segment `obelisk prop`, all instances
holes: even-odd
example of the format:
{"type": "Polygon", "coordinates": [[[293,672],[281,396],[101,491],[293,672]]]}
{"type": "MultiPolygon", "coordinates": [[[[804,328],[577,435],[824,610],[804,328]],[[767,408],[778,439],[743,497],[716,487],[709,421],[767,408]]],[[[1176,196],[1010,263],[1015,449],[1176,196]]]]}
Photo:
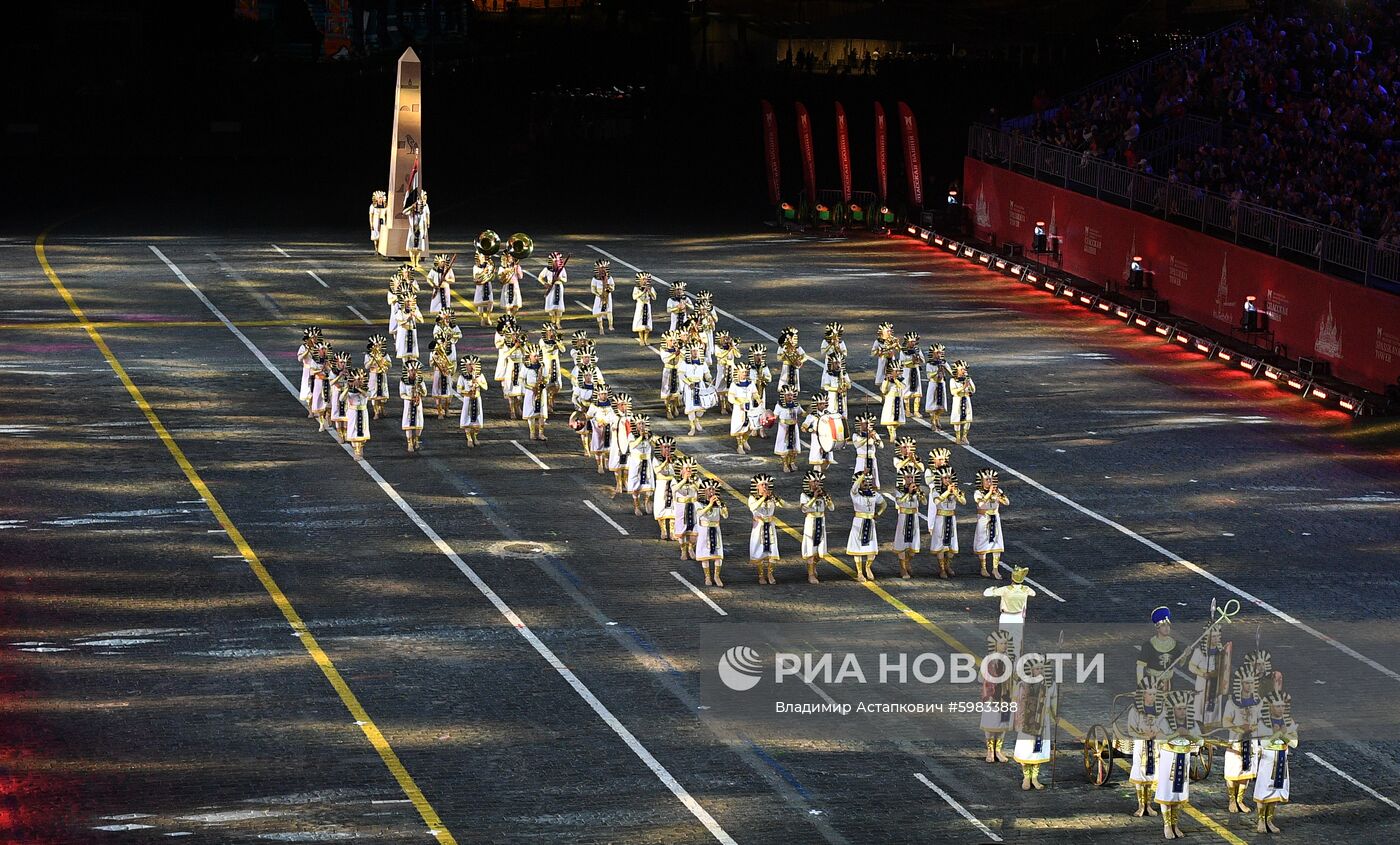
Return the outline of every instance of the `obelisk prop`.
{"type": "Polygon", "coordinates": [[[388,222],[381,228],[377,252],[387,258],[407,258],[406,240],[408,232],[408,221],[403,208],[405,196],[416,182],[422,184],[421,138],[422,106],[422,64],[413,49],[408,47],[398,61],[395,108],[388,188],[389,197],[388,222]]]}

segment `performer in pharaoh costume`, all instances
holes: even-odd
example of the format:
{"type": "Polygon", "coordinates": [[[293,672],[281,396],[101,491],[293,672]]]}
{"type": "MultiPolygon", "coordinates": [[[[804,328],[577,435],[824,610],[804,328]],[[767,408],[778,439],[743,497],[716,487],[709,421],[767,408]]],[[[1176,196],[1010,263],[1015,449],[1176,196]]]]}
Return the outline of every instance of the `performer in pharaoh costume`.
{"type": "Polygon", "coordinates": [[[811,470],[804,475],[800,505],[804,518],[801,555],[807,566],[808,583],[819,583],[816,568],[818,558],[828,555],[828,515],[835,510],[835,504],[825,487],[826,477],[820,470],[811,470]]]}
{"type": "Polygon", "coordinates": [[[776,585],[774,569],[781,557],[779,549],[775,516],[777,508],[784,504],[776,494],[772,476],[765,474],[752,476],[747,503],[752,515],[753,523],[749,540],[749,558],[758,570],[758,583],[776,585]]]}

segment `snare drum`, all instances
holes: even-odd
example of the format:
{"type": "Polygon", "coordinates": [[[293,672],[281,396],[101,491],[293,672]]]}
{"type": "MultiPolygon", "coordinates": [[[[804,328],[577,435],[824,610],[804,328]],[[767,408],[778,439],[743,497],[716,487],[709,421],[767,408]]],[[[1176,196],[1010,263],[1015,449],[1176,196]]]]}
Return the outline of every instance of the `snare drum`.
{"type": "Polygon", "coordinates": [[[718,389],[713,385],[702,385],[699,389],[700,404],[703,408],[708,409],[715,407],[718,403],[718,389]]]}

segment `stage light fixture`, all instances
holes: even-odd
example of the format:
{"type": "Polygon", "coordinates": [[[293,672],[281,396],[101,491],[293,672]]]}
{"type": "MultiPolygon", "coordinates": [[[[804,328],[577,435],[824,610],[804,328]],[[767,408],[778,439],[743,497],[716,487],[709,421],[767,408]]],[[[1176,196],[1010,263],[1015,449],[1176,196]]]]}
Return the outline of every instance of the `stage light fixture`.
{"type": "Polygon", "coordinates": [[[1203,339],[1199,338],[1195,340],[1194,345],[1197,351],[1202,353],[1209,357],[1215,349],[1215,344],[1212,343],[1203,339]]]}
{"type": "Polygon", "coordinates": [[[1024,281],[1030,284],[1036,284],[1039,280],[1038,275],[1032,272],[1027,272],[1024,276],[1024,281]]]}
{"type": "Polygon", "coordinates": [[[849,210],[852,220],[858,222],[864,221],[865,217],[865,213],[862,207],[857,204],[853,203],[849,205],[849,210]]]}
{"type": "Polygon", "coordinates": [[[1233,356],[1227,351],[1222,349],[1218,351],[1216,358],[1228,362],[1233,360],[1233,356]]]}
{"type": "Polygon", "coordinates": [[[1121,305],[1114,308],[1114,313],[1120,318],[1127,320],[1131,319],[1133,312],[1131,309],[1121,305]]]}
{"type": "Polygon", "coordinates": [[[1059,291],[1058,290],[1059,295],[1063,295],[1067,298],[1074,299],[1078,292],[1067,285],[1059,291]]]}
{"type": "Polygon", "coordinates": [[[908,235],[918,235],[918,228],[912,225],[908,225],[906,230],[908,235]]]}
{"type": "Polygon", "coordinates": [[[1154,330],[1158,335],[1169,338],[1172,332],[1172,328],[1165,324],[1159,323],[1154,326],[1154,330]]]}
{"type": "Polygon", "coordinates": [[[1151,321],[1146,318],[1140,316],[1134,319],[1134,323],[1140,327],[1145,328],[1149,326],[1151,321]]]}
{"type": "Polygon", "coordinates": [[[831,221],[831,212],[829,207],[822,203],[818,203],[815,208],[818,219],[824,221],[831,221]]]}
{"type": "Polygon", "coordinates": [[[886,206],[881,206],[879,210],[879,215],[882,222],[887,224],[893,222],[894,218],[894,212],[886,206]]]}
{"type": "Polygon", "coordinates": [[[780,207],[782,215],[785,219],[795,219],[796,215],[796,208],[787,202],[783,202],[780,207]]]}
{"type": "Polygon", "coordinates": [[[973,247],[969,245],[965,245],[963,252],[963,257],[971,259],[974,255],[975,251],[973,247]]]}
{"type": "Polygon", "coordinates": [[[945,239],[942,235],[936,234],[935,235],[932,240],[933,243],[938,246],[945,246],[945,239]]]}
{"type": "Polygon", "coordinates": [[[957,253],[961,245],[956,241],[948,240],[944,246],[951,252],[955,254],[957,253]]]}
{"type": "Polygon", "coordinates": [[[1310,395],[1314,398],[1325,400],[1329,398],[1329,394],[1325,391],[1315,387],[1310,390],[1310,395]]]}
{"type": "Polygon", "coordinates": [[[928,242],[930,239],[930,235],[931,233],[927,230],[921,230],[920,237],[923,241],[928,242]]]}
{"type": "Polygon", "coordinates": [[[1100,301],[1095,305],[1098,309],[1104,312],[1109,312],[1113,309],[1110,303],[1100,301]]]}
{"type": "Polygon", "coordinates": [[[991,256],[986,253],[982,253],[978,255],[978,261],[984,265],[990,266],[991,260],[991,256]]]}
{"type": "Polygon", "coordinates": [[[1338,404],[1343,409],[1358,414],[1361,406],[1360,403],[1356,403],[1348,399],[1340,399],[1339,397],[1338,404]]]}
{"type": "Polygon", "coordinates": [[[1179,343],[1183,345],[1189,345],[1192,339],[1190,335],[1180,332],[1175,335],[1174,339],[1179,343]]]}
{"type": "Polygon", "coordinates": [[[1008,262],[1003,258],[998,258],[995,263],[995,269],[1003,271],[1007,268],[1008,262]]]}

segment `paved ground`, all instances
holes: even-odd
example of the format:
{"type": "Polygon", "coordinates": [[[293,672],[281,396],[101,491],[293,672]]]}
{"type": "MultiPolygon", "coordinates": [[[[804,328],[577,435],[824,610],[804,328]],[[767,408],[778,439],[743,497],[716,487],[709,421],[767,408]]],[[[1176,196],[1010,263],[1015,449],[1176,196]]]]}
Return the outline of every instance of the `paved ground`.
{"type": "MultiPolygon", "coordinates": [[[[3,839],[22,842],[309,841],[456,842],[1072,842],[1161,836],[1154,824],[1132,818],[1122,785],[1095,791],[1077,779],[1077,743],[1067,738],[1056,789],[1023,797],[1012,766],[987,766],[959,743],[860,742],[735,732],[700,709],[698,644],[709,627],[751,622],[907,623],[911,642],[941,634],[975,646],[995,619],[976,578],[895,578],[893,557],[881,555],[877,588],[861,586],[832,564],[813,588],[787,563],[775,588],[755,585],[738,549],[747,521],[732,502],[730,588],[697,594],[698,575],[595,475],[560,420],[540,445],[491,397],[482,448],[469,452],[451,421],[430,421],[422,455],[406,455],[393,422],[377,425],[363,465],[319,433],[267,366],[296,381],[299,326],[316,322],[351,350],[384,325],[382,291],[390,267],[343,233],[295,232],[141,237],[123,226],[77,222],[51,232],[43,252],[70,303],[43,270],[31,239],[0,244],[0,361],[8,395],[0,410],[0,460],[7,482],[0,528],[3,658],[3,839]]],[[[812,351],[828,318],[845,322],[856,378],[871,381],[863,352],[881,319],[941,341],[972,362],[979,389],[973,448],[954,453],[963,479],[992,460],[1004,466],[1012,557],[1064,602],[1042,596],[1032,608],[1036,623],[1141,622],[1160,603],[1189,620],[1203,619],[1210,599],[1245,595],[1246,614],[1271,618],[1250,597],[1323,634],[1340,624],[1395,616],[1398,478],[1388,435],[1238,377],[904,240],[801,239],[765,232],[683,237],[533,232],[540,251],[570,251],[578,280],[601,252],[625,282],[631,264],[714,292],[726,326],[748,342],[797,324],[812,351]]],[[[1307,744],[1306,721],[1291,805],[1279,817],[1291,838],[1390,841],[1400,825],[1398,745],[1365,738],[1307,744]]],[[[619,313],[619,333],[600,340],[603,368],[659,419],[657,357],[634,344],[619,313]]],[[[740,458],[717,423],[683,445],[736,490],[758,469],[777,470],[766,444],[740,458]]],[[[1194,841],[1255,841],[1251,820],[1227,815],[1218,774],[1195,787],[1199,812],[1182,823],[1194,841]]],[[[1339,652],[1339,676],[1360,671],[1399,684],[1394,655],[1370,652],[1371,667],[1339,652]]],[[[464,317],[464,348],[487,350],[491,339],[464,317]]],[[[591,327],[574,295],[569,327],[591,327]]],[[[944,440],[913,426],[922,452],[944,440]]]]}

